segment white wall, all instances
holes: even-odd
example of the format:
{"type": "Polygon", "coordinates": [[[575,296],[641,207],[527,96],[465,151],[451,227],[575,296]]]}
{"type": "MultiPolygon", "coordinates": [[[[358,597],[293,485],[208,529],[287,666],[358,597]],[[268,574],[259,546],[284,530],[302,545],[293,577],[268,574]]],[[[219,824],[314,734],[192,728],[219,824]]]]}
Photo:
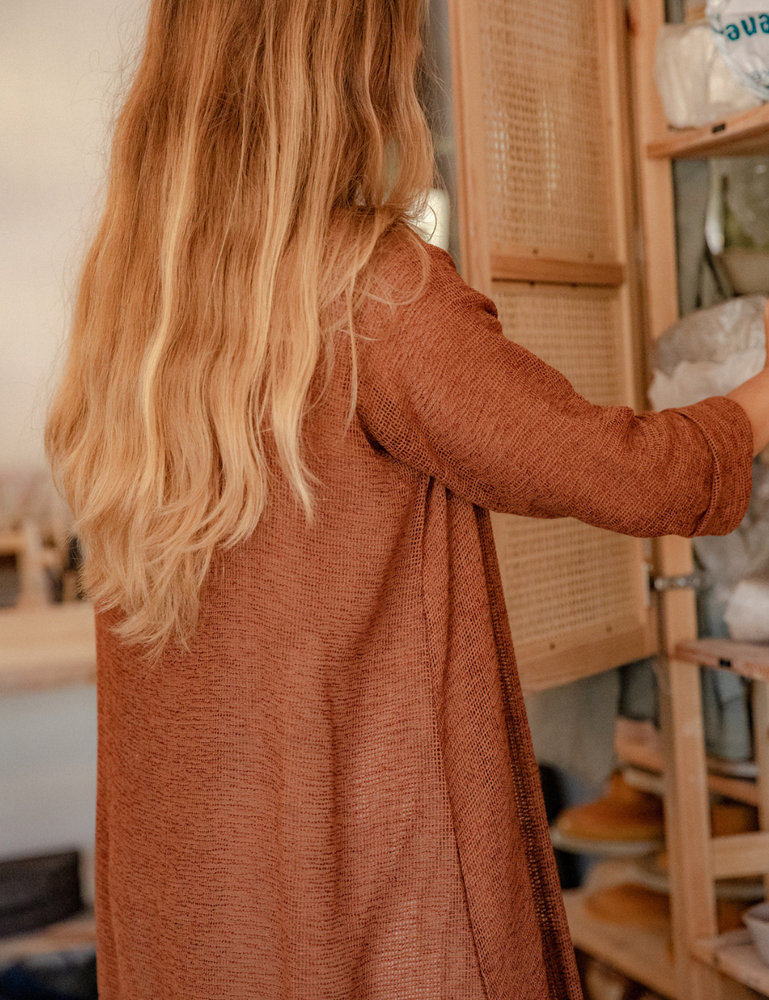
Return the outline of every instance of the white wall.
{"type": "MultiPolygon", "coordinates": [[[[144,0],[0,0],[0,341],[0,468],[43,466],[42,433],[46,395],[56,351],[67,329],[67,282],[71,282],[101,179],[106,145],[105,117],[111,114],[108,101],[115,86],[122,44],[129,52],[144,14],[144,0]]],[[[94,688],[78,687],[0,698],[0,857],[71,847],[89,848],[93,840],[96,741],[94,688]]]]}
{"type": "Polygon", "coordinates": [[[0,307],[0,466],[39,464],[43,461],[41,434],[47,380],[58,345],[66,330],[65,268],[74,271],[101,176],[105,139],[105,102],[114,86],[121,39],[134,36],[144,5],[135,0],[6,0],[0,4],[0,307]]]}
{"type": "Polygon", "coordinates": [[[14,856],[75,848],[90,851],[93,843],[96,779],[96,696],[94,687],[77,686],[49,691],[17,694],[0,700],[0,856],[14,856]]]}

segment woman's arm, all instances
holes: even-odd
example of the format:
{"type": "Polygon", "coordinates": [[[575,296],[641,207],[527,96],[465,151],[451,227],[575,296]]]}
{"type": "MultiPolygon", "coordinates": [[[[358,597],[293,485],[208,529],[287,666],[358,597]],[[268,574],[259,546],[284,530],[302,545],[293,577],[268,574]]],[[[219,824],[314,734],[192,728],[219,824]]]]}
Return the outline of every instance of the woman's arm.
{"type": "Polygon", "coordinates": [[[727,394],[731,398],[743,408],[747,415],[753,430],[753,454],[757,456],[769,443],[769,299],[764,310],[764,321],[767,346],[767,360],[763,370],[758,374],[727,394]]]}
{"type": "MultiPolygon", "coordinates": [[[[573,517],[598,527],[637,536],[725,534],[733,530],[743,518],[751,492],[753,433],[750,417],[737,400],[718,396],[685,408],[636,415],[628,406],[594,406],[576,392],[566,378],[521,346],[505,338],[493,302],[464,283],[447,254],[431,246],[431,275],[423,297],[397,312],[374,302],[360,318],[359,367],[357,415],[365,435],[394,459],[431,477],[473,504],[496,511],[532,517],[573,517]]],[[[764,409],[769,424],[769,390],[764,409]]]]}

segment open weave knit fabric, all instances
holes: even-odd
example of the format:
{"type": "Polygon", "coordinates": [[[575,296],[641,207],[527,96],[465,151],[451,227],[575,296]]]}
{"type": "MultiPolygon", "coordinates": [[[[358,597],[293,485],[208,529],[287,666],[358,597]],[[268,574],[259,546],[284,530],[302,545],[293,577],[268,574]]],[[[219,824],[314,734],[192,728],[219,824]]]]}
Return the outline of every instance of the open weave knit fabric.
{"type": "MultiPolygon", "coordinates": [[[[360,315],[358,408],[348,432],[350,355],[340,351],[328,389],[307,424],[309,452],[321,484],[312,528],[280,481],[253,537],[217,557],[203,591],[201,619],[191,654],[168,654],[149,675],[111,633],[115,613],[97,613],[99,740],[97,911],[101,1000],[531,1000],[578,998],[579,991],[505,612],[488,510],[543,517],[573,516],[605,528],[636,535],[726,533],[740,523],[750,495],[752,434],[743,409],[721,397],[681,410],[635,416],[629,408],[593,406],[575,393],[564,377],[503,336],[493,303],[463,282],[446,252],[430,247],[430,282],[419,301],[394,309],[371,300],[360,315]]],[[[410,284],[419,265],[406,249],[388,263],[396,283],[410,284]]]]}

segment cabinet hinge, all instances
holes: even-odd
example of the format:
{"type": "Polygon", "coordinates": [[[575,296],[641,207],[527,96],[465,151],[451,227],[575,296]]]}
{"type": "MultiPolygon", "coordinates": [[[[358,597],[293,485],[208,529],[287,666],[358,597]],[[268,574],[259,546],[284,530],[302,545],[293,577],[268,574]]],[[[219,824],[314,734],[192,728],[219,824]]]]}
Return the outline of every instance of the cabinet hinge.
{"type": "Polygon", "coordinates": [[[696,591],[708,589],[712,584],[711,578],[705,572],[696,572],[688,575],[660,576],[654,576],[650,578],[651,584],[654,590],[658,591],[662,591],[682,589],[691,589],[696,591]]]}

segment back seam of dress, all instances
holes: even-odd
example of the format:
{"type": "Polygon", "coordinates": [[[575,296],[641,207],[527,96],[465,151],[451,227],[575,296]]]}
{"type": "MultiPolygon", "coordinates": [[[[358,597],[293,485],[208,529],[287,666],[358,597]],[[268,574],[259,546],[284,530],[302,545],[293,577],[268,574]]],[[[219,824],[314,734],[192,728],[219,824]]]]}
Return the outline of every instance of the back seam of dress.
{"type": "MultiPolygon", "coordinates": [[[[419,549],[419,569],[421,612],[424,642],[427,654],[434,724],[438,732],[438,691],[436,683],[438,664],[430,637],[430,631],[425,592],[425,568],[424,551],[426,512],[428,508],[428,498],[435,485],[434,481],[426,476],[423,488],[423,500],[421,507],[423,514],[420,530],[421,543],[419,549]]],[[[453,807],[445,774],[443,748],[439,739],[438,744],[441,766],[441,772],[452,818],[452,831],[465,903],[467,907],[467,917],[484,995],[489,1000],[490,994],[481,958],[469,903],[464,871],[456,835],[453,807]]]]}
{"type": "Polygon", "coordinates": [[[535,907],[546,956],[545,964],[548,984],[554,1000],[582,1000],[570,936],[553,910],[552,895],[555,888],[560,892],[553,858],[546,853],[534,832],[538,822],[535,816],[540,789],[534,786],[528,762],[522,758],[517,742],[523,733],[514,731],[513,704],[523,703],[512,647],[500,574],[497,560],[490,515],[486,509],[476,507],[479,532],[483,541],[484,563],[491,615],[498,653],[502,692],[516,803],[532,887],[535,907]],[[550,885],[545,882],[548,873],[550,885]]]}

